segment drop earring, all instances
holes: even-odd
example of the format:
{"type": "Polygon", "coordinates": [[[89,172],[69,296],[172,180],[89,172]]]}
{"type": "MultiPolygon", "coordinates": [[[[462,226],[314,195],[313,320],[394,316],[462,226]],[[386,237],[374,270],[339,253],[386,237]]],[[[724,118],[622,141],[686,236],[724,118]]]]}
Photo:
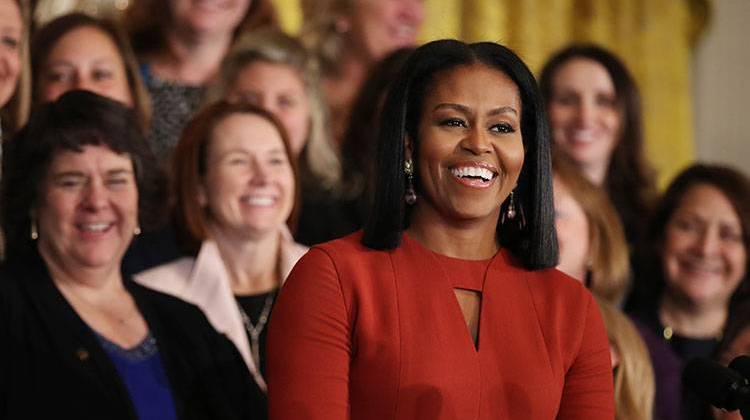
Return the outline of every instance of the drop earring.
{"type": "Polygon", "coordinates": [[[37,240],[39,236],[37,226],[36,220],[33,218],[31,219],[30,230],[30,236],[31,240],[37,240]]]}
{"type": "Polygon", "coordinates": [[[404,163],[404,172],[407,178],[407,184],[404,199],[407,204],[412,205],[417,201],[417,196],[414,189],[413,182],[413,163],[411,159],[407,159],[404,163]]]}
{"type": "Polygon", "coordinates": [[[522,207],[520,202],[516,203],[514,191],[511,191],[509,197],[509,201],[507,206],[504,212],[502,212],[501,221],[500,220],[501,225],[512,222],[516,225],[515,227],[519,230],[524,229],[525,225],[525,219],[522,207]]]}

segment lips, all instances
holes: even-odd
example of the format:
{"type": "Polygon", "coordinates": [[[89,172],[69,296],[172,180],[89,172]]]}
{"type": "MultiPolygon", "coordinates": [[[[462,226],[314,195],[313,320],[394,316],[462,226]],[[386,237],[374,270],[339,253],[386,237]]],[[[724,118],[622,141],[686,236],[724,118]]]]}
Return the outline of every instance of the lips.
{"type": "Polygon", "coordinates": [[[498,175],[498,171],[494,166],[484,163],[473,163],[469,164],[461,164],[453,166],[449,168],[450,172],[457,181],[464,185],[477,188],[485,188],[491,185],[498,175]]]}

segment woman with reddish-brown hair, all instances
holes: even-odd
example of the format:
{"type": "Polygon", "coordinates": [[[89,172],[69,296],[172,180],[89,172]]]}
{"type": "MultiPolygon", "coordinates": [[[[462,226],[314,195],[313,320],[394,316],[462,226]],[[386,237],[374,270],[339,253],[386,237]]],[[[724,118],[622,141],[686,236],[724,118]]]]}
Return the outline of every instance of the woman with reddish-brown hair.
{"type": "Polygon", "coordinates": [[[195,2],[187,0],[133,0],[125,15],[125,26],[129,33],[133,47],[141,64],[141,72],[152,101],[154,112],[150,139],[157,157],[167,157],[178,141],[182,128],[203,103],[205,89],[217,76],[221,61],[238,35],[264,26],[275,25],[276,19],[270,0],[233,0],[222,2],[220,7],[209,2],[195,2]]]}
{"type": "Polygon", "coordinates": [[[217,102],[202,110],[188,125],[175,151],[173,165],[174,219],[180,244],[189,255],[170,263],[153,268],[136,276],[136,281],[153,288],[176,296],[201,307],[214,327],[228,336],[240,351],[260,390],[264,392],[265,327],[278,290],[293,266],[307,249],[293,241],[287,224],[293,224],[296,216],[297,168],[283,126],[271,113],[252,105],[217,102]]]}

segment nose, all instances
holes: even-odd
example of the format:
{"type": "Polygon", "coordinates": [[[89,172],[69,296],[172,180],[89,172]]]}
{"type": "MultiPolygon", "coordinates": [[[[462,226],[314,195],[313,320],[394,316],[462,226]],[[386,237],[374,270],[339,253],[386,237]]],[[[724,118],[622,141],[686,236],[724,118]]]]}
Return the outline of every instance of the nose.
{"type": "Polygon", "coordinates": [[[596,109],[595,105],[591,101],[585,100],[581,100],[578,106],[577,120],[579,127],[588,127],[593,125],[596,115],[596,109]]]}
{"type": "Polygon", "coordinates": [[[94,181],[90,181],[84,191],[84,195],[82,203],[83,208],[88,211],[94,211],[94,212],[106,207],[107,203],[107,194],[106,189],[102,182],[94,181]]]}
{"type": "Polygon", "coordinates": [[[487,153],[491,153],[492,148],[488,133],[486,131],[476,126],[470,129],[470,130],[461,142],[461,147],[465,150],[475,155],[481,155],[487,153]]]}
{"type": "Polygon", "coordinates": [[[97,93],[95,86],[90,79],[84,76],[78,74],[73,77],[73,84],[72,88],[75,89],[86,90],[91,91],[97,93]]]}
{"type": "Polygon", "coordinates": [[[269,177],[268,168],[264,164],[260,162],[255,158],[252,163],[252,175],[250,179],[250,183],[257,186],[260,185],[265,185],[268,181],[268,175],[269,177]]]}
{"type": "Polygon", "coordinates": [[[694,248],[697,253],[702,256],[706,256],[711,255],[717,251],[719,246],[719,240],[718,233],[715,229],[707,228],[702,231],[695,244],[694,248]]]}

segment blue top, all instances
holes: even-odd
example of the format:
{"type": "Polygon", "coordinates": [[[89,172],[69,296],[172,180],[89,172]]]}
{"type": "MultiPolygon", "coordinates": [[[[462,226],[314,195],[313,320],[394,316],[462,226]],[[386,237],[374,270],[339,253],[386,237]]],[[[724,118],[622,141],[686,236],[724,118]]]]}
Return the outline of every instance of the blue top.
{"type": "Polygon", "coordinates": [[[125,349],[98,334],[97,336],[105,351],[115,366],[129,394],[139,420],[172,420],[177,418],[170,385],[161,360],[155,338],[149,333],[140,344],[130,349],[125,349]]]}

